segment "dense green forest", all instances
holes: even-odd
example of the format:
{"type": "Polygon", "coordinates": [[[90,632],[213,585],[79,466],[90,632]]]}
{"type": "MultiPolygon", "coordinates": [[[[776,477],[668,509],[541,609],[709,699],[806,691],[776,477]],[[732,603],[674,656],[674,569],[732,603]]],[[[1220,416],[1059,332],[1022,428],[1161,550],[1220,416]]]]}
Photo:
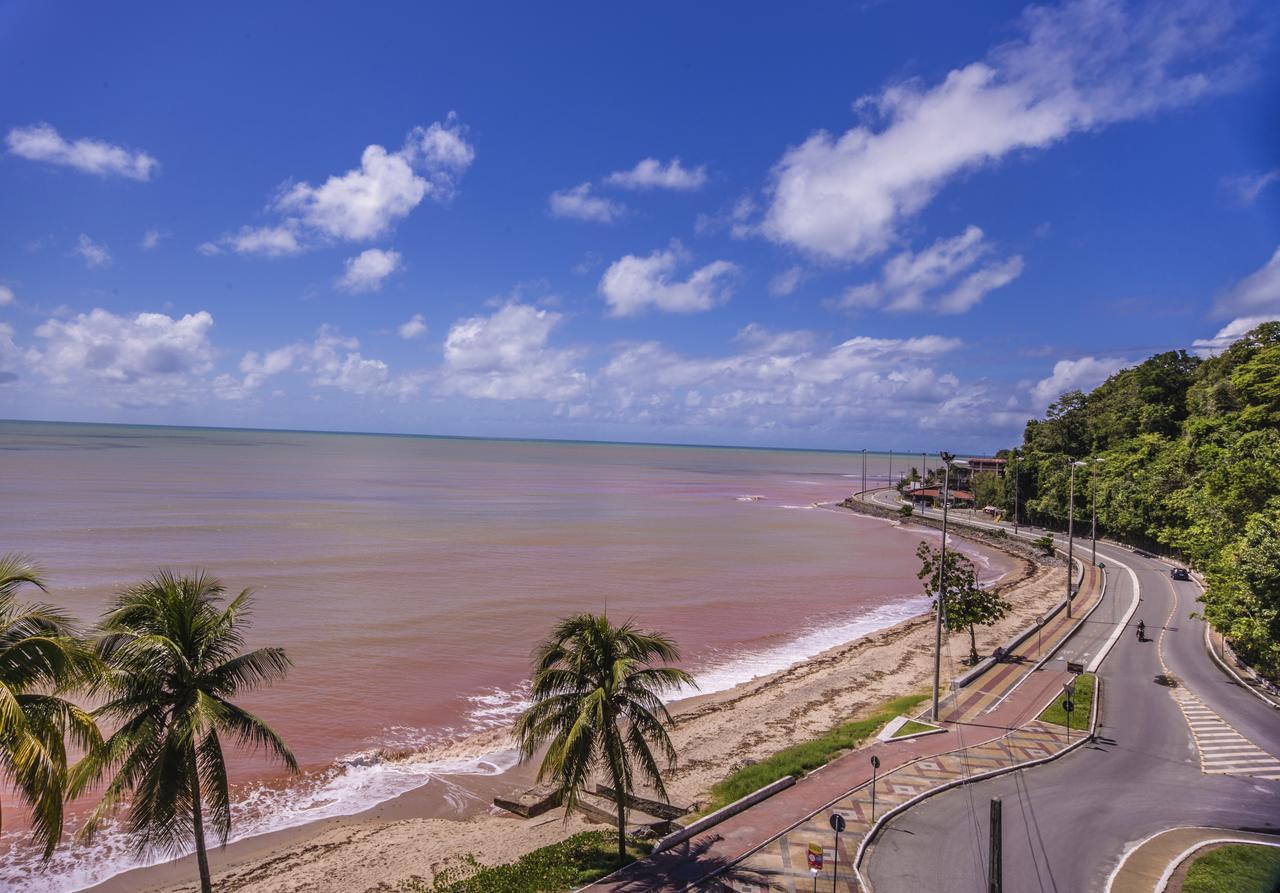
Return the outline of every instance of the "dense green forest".
{"type": "Polygon", "coordinates": [[[1096,499],[1099,534],[1178,557],[1203,573],[1210,587],[1203,600],[1205,617],[1228,636],[1239,653],[1274,678],[1280,676],[1280,323],[1270,322],[1259,326],[1216,357],[1203,360],[1179,350],[1163,353],[1115,374],[1091,392],[1071,391],[1050,406],[1045,419],[1027,423],[1022,446],[1006,453],[1012,472],[995,488],[992,481],[976,481],[984,500],[1012,508],[1016,491],[1020,518],[1054,526],[1065,526],[1072,461],[1087,462],[1076,469],[1075,516],[1087,534],[1092,500],[1096,499]]]}

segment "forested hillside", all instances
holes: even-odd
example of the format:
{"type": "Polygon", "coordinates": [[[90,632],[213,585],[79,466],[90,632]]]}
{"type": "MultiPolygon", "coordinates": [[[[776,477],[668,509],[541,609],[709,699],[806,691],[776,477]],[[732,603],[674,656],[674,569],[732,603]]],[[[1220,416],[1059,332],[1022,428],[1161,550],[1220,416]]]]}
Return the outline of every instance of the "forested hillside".
{"type": "Polygon", "coordinates": [[[1088,532],[1091,500],[1095,493],[1100,534],[1141,546],[1173,552],[1206,575],[1209,585],[1203,612],[1216,628],[1225,632],[1239,652],[1275,678],[1280,671],[1280,322],[1262,324],[1217,357],[1201,360],[1182,351],[1162,353],[1114,375],[1090,393],[1068,392],[1049,408],[1045,419],[1029,421],[1021,448],[1008,454],[1013,472],[1005,477],[1003,503],[1011,508],[1016,488],[1021,516],[1043,523],[1066,524],[1071,462],[1084,459],[1087,464],[1076,469],[1075,511],[1078,531],[1088,532]]]}

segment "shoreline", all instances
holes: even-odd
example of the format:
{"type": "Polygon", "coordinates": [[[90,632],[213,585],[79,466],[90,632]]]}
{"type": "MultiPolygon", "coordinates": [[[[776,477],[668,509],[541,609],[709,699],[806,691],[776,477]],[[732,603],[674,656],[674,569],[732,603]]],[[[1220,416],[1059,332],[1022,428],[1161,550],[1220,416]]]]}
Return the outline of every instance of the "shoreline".
{"type": "MultiPolygon", "coordinates": [[[[577,816],[566,822],[560,809],[526,820],[487,809],[492,797],[531,785],[534,768],[517,766],[494,776],[442,776],[360,813],[324,819],[244,839],[209,852],[219,890],[251,893],[386,891],[412,877],[429,878],[470,854],[486,865],[506,862],[581,830],[598,827],[577,816]],[[444,793],[467,797],[461,811],[448,803],[444,793]]],[[[791,744],[811,738],[890,699],[926,686],[931,673],[932,623],[927,612],[862,635],[778,670],[715,693],[695,695],[670,704],[677,725],[670,734],[682,760],[667,780],[673,799],[693,803],[736,767],[760,760],[791,744]]],[[[990,651],[1058,597],[1055,568],[988,541],[967,540],[980,549],[997,549],[1014,560],[1014,566],[998,583],[1016,607],[1003,622],[979,631],[979,650],[990,651]]],[[[124,872],[87,889],[95,893],[187,893],[196,889],[193,857],[124,872]]],[[[967,634],[948,636],[948,675],[958,675],[967,652],[967,634]]],[[[929,537],[935,531],[898,524],[905,532],[929,537]]],[[[497,743],[505,733],[495,729],[485,736],[497,743]]]]}

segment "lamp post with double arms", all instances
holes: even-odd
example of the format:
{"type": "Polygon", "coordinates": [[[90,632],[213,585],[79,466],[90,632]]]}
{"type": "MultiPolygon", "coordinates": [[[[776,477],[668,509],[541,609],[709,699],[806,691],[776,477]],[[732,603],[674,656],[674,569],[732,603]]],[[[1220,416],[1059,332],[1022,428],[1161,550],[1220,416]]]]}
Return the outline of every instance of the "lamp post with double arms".
{"type": "MultiPolygon", "coordinates": [[[[1092,468],[1090,472],[1091,504],[1091,564],[1096,567],[1097,565],[1097,552],[1096,548],[1097,542],[1096,491],[1096,476],[1095,472],[1092,468]]],[[[1104,461],[1102,457],[1097,457],[1092,460],[1095,465],[1104,461]]]]}
{"type": "Polygon", "coordinates": [[[931,719],[935,723],[939,721],[939,699],[942,635],[945,607],[945,578],[949,499],[949,475],[956,456],[941,450],[939,454],[945,466],[942,494],[943,510],[942,539],[938,571],[937,599],[935,613],[935,660],[933,685],[931,719]]]}
{"type": "Polygon", "coordinates": [[[1069,510],[1068,537],[1067,569],[1066,580],[1066,615],[1069,619],[1072,615],[1073,540],[1074,502],[1074,488],[1075,468],[1086,465],[1084,461],[1078,460],[1071,463],[1069,494],[1068,506],[1069,510]]]}

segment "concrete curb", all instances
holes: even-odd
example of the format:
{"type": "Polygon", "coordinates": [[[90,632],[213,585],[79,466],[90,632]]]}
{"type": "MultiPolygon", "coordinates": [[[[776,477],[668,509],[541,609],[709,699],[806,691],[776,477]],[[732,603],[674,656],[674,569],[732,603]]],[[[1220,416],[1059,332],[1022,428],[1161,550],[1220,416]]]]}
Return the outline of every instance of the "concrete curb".
{"type": "Polygon", "coordinates": [[[691,838],[785,789],[795,785],[796,779],[792,776],[788,775],[769,784],[662,838],[654,847],[650,854],[658,854],[691,838]]]}
{"type": "MultiPolygon", "coordinates": [[[[993,770],[964,778],[956,779],[926,791],[890,810],[880,817],[863,838],[856,853],[853,864],[854,872],[863,893],[873,893],[873,886],[860,869],[868,848],[873,845],[878,834],[890,820],[921,802],[943,792],[965,785],[1054,761],[1091,741],[1096,733],[1100,696],[1102,686],[1100,677],[1095,676],[1090,722],[1088,733],[1055,753],[1048,756],[993,770]]],[[[1059,695],[1055,692],[1037,714],[1050,705],[1059,695]]]]}

